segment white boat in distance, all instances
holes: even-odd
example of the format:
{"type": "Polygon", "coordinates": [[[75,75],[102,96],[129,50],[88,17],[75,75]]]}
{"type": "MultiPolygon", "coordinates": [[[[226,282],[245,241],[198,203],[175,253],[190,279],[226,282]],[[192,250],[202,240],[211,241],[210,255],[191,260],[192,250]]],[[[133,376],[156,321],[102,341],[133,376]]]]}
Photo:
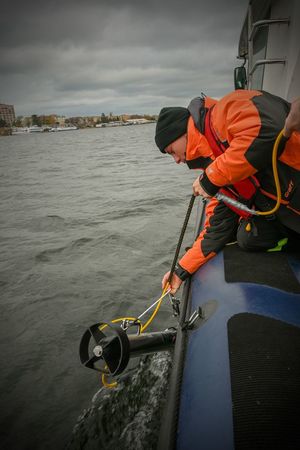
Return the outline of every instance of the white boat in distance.
{"type": "Polygon", "coordinates": [[[30,133],[35,132],[43,132],[43,128],[37,125],[32,125],[34,126],[28,127],[27,131],[30,133]]]}
{"type": "Polygon", "coordinates": [[[30,127],[16,127],[12,128],[12,135],[24,134],[36,132],[43,132],[44,130],[43,128],[36,125],[34,125],[30,127]]]}
{"type": "Polygon", "coordinates": [[[23,134],[41,132],[50,132],[67,131],[71,131],[79,129],[75,126],[63,127],[51,127],[53,128],[47,127],[40,127],[36,125],[34,125],[30,127],[14,127],[12,130],[12,135],[16,135],[23,134]]]}
{"type": "Polygon", "coordinates": [[[66,127],[53,127],[48,130],[51,132],[68,131],[76,130],[79,129],[75,126],[70,126],[66,127]]]}

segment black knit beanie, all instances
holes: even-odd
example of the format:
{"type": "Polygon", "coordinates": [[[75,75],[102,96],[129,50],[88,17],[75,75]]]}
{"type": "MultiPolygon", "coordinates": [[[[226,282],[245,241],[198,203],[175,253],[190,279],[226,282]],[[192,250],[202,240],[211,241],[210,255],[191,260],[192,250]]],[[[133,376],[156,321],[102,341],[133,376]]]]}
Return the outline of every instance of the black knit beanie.
{"type": "Polygon", "coordinates": [[[156,131],[155,140],[156,144],[161,152],[165,154],[165,149],[169,144],[173,142],[187,132],[187,127],[188,121],[190,114],[187,108],[181,107],[165,107],[160,111],[156,127],[156,131]]]}

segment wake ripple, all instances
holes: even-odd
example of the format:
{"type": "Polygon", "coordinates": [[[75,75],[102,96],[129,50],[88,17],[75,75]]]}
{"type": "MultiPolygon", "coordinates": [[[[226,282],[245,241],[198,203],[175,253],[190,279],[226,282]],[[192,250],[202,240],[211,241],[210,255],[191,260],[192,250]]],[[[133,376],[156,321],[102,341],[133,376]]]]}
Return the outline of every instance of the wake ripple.
{"type": "Polygon", "coordinates": [[[110,450],[120,449],[125,450],[156,450],[162,414],[166,399],[166,394],[169,374],[171,366],[171,354],[166,352],[145,357],[140,362],[138,368],[132,376],[128,376],[120,382],[117,388],[112,390],[101,388],[92,401],[92,406],[80,416],[74,429],[72,438],[66,450],[89,450],[103,448],[110,450]]]}

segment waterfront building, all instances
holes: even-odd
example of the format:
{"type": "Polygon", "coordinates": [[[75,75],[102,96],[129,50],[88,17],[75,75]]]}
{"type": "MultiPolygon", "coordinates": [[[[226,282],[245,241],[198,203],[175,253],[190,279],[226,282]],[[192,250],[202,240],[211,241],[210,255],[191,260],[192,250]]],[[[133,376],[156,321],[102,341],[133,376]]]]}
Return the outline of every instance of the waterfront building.
{"type": "Polygon", "coordinates": [[[55,124],[60,127],[64,127],[65,125],[66,117],[64,116],[60,116],[56,115],[55,118],[55,124]]]}
{"type": "Polygon", "coordinates": [[[0,119],[4,120],[8,126],[12,126],[12,125],[15,120],[15,114],[14,107],[13,105],[1,104],[0,105],[0,119]]]}

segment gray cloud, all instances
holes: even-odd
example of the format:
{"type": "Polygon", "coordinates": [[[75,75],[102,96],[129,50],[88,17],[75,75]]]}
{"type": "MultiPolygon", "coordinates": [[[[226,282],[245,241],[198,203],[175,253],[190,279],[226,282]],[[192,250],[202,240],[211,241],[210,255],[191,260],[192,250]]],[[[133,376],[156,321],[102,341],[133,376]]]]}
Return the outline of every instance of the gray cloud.
{"type": "Polygon", "coordinates": [[[81,114],[97,114],[110,111],[115,113],[130,112],[157,113],[162,106],[171,104],[186,105],[190,98],[204,91],[209,95],[218,97],[233,89],[233,67],[238,63],[235,59],[240,32],[248,1],[195,0],[177,1],[113,1],[59,1],[38,2],[30,0],[18,5],[5,1],[0,19],[0,47],[1,55],[0,84],[1,88],[0,101],[15,104],[17,114],[48,113],[55,112],[68,115],[81,114]]]}

